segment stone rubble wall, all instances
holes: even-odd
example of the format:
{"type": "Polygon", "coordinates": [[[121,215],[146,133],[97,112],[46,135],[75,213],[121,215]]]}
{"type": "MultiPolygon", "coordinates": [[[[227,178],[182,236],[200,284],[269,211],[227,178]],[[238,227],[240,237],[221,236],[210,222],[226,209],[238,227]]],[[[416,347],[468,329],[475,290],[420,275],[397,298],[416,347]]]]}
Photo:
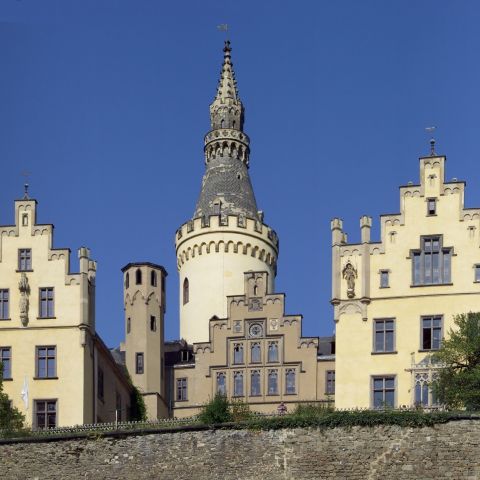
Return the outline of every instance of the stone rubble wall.
{"type": "Polygon", "coordinates": [[[12,442],[0,444],[0,478],[29,480],[128,479],[183,479],[208,480],[312,479],[353,480],[386,479],[390,480],[435,479],[471,480],[480,479],[480,421],[463,420],[421,429],[403,428],[397,426],[338,428],[321,431],[317,429],[294,429],[271,431],[225,430],[179,431],[175,433],[133,434],[84,438],[56,441],[12,442]]]}

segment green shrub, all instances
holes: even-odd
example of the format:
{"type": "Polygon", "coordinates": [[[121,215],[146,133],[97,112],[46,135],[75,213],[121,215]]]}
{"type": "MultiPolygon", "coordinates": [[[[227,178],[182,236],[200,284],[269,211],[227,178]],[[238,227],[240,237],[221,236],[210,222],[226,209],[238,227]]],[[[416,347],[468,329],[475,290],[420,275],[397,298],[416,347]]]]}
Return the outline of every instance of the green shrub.
{"type": "Polygon", "coordinates": [[[130,420],[135,421],[145,421],[147,418],[147,413],[144,398],[140,391],[132,384],[133,390],[131,397],[130,420]]]}
{"type": "Polygon", "coordinates": [[[7,437],[12,432],[21,431],[24,427],[24,415],[16,408],[11,405],[10,400],[6,393],[3,392],[3,367],[0,361],[0,434],[7,437]]]}
{"type": "Polygon", "coordinates": [[[320,403],[313,403],[297,404],[292,414],[293,416],[298,417],[307,417],[312,418],[322,416],[333,411],[333,404],[329,402],[324,402],[320,403]]]}
{"type": "Polygon", "coordinates": [[[229,407],[229,404],[226,396],[219,393],[217,393],[214,398],[204,405],[201,412],[198,417],[200,422],[206,424],[212,424],[228,422],[232,421],[233,417],[229,407]]]}
{"type": "Polygon", "coordinates": [[[237,422],[241,422],[246,421],[251,418],[252,414],[248,404],[239,399],[231,402],[230,406],[230,410],[232,419],[232,421],[237,422]]]}

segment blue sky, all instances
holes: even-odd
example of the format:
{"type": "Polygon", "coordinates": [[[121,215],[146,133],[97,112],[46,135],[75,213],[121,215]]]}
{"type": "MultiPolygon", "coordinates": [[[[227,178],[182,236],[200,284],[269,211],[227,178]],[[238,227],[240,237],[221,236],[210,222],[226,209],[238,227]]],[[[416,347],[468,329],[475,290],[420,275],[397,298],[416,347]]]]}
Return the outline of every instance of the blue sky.
{"type": "Polygon", "coordinates": [[[468,179],[466,205],[480,206],[479,134],[480,78],[480,5],[479,1],[421,0],[258,1],[206,0],[174,1],[144,0],[0,0],[0,158],[2,185],[0,192],[0,224],[13,222],[13,200],[22,194],[23,170],[31,171],[31,194],[39,201],[39,222],[55,224],[55,246],[73,248],[73,267],[77,269],[76,248],[87,244],[98,263],[97,296],[97,329],[111,347],[124,338],[121,267],[131,261],[150,261],[164,265],[168,272],[166,338],[178,337],[178,290],[174,248],[174,230],[192,216],[203,173],[203,137],[209,128],[208,107],[213,98],[221,65],[223,36],[215,26],[228,22],[239,89],[246,109],[245,129],[252,141],[251,174],[259,208],[265,211],[265,221],[279,232],[281,247],[276,289],[287,293],[287,313],[304,313],[304,335],[330,335],[334,329],[330,302],[330,219],[336,216],[342,217],[351,242],[359,239],[359,217],[365,213],[374,217],[374,239],[378,238],[378,214],[398,211],[398,186],[418,179],[418,157],[428,153],[427,126],[436,125],[437,151],[448,155],[447,176],[468,179]]]}

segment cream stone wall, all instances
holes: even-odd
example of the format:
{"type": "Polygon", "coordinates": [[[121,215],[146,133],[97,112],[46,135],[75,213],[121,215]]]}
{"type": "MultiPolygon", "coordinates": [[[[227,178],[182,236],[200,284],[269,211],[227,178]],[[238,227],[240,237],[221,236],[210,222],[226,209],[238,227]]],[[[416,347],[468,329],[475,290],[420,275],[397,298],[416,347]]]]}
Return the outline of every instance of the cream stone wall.
{"type": "Polygon", "coordinates": [[[362,244],[346,244],[341,220],[332,220],[333,254],[332,302],[335,310],[336,330],[336,371],[337,383],[336,406],[340,408],[355,407],[368,407],[372,405],[372,377],[393,375],[395,379],[395,405],[413,405],[415,401],[415,373],[428,367],[428,359],[432,351],[423,351],[421,343],[421,316],[441,315],[443,319],[442,336],[446,336],[453,323],[453,315],[480,310],[480,284],[474,281],[474,265],[480,263],[479,237],[480,209],[468,209],[464,207],[464,182],[444,180],[445,156],[433,156],[420,159],[420,185],[411,184],[400,187],[400,214],[381,215],[381,242],[370,242],[371,218],[361,218],[362,244]],[[421,236],[442,236],[444,248],[452,247],[451,268],[451,281],[444,284],[418,286],[413,284],[413,258],[411,250],[421,249],[421,236]],[[374,319],[393,318],[395,323],[394,351],[387,353],[374,353],[374,319]],[[348,299],[347,282],[341,274],[349,261],[356,270],[354,297],[348,299]],[[389,287],[380,288],[380,270],[389,271],[389,287]],[[430,197],[436,199],[436,215],[427,215],[427,201],[430,197]]]}
{"type": "MultiPolygon", "coordinates": [[[[96,263],[90,259],[88,248],[79,248],[80,273],[70,273],[70,249],[53,249],[53,226],[36,224],[36,200],[26,199],[15,201],[15,226],[0,226],[0,289],[9,289],[9,319],[0,319],[0,347],[11,349],[11,377],[4,380],[5,391],[19,410],[25,415],[27,424],[35,426],[35,400],[56,400],[57,426],[90,423],[95,421],[99,406],[95,396],[96,380],[97,345],[99,340],[95,332],[95,321],[94,308],[96,263]],[[39,378],[36,359],[36,347],[55,346],[55,374],[47,378],[39,378]],[[49,318],[40,318],[39,288],[53,287],[53,315],[49,318]],[[20,306],[22,295],[19,285],[23,275],[29,286],[25,290],[28,300],[27,318],[21,318],[22,311],[20,306]],[[31,269],[19,271],[19,249],[31,249],[31,269]]],[[[115,404],[108,399],[104,404],[109,413],[102,416],[107,420],[114,419],[115,404]]],[[[105,368],[105,384],[122,376],[111,368],[105,368]]],[[[129,395],[122,391],[126,402],[129,395]]],[[[108,351],[102,353],[103,357],[110,355],[108,351]]]]}
{"type": "Polygon", "coordinates": [[[195,363],[178,364],[174,366],[174,387],[178,379],[187,378],[187,400],[174,402],[174,416],[179,417],[189,416],[198,413],[201,406],[214,396],[217,390],[217,373],[224,373],[226,377],[226,393],[229,398],[237,398],[249,404],[252,410],[265,413],[274,413],[282,400],[290,410],[299,403],[326,400],[325,389],[325,369],[334,369],[334,361],[332,356],[327,362],[318,362],[318,337],[302,337],[301,330],[302,317],[298,315],[285,315],[284,310],[285,294],[266,293],[269,281],[267,272],[246,272],[243,277],[243,288],[246,294],[227,297],[227,317],[222,319],[217,318],[210,320],[210,342],[194,343],[195,363]],[[244,391],[242,396],[234,397],[234,372],[243,372],[244,391]],[[278,393],[268,394],[268,370],[275,370],[278,374],[278,393]],[[295,393],[287,393],[285,382],[287,368],[295,371],[295,393]],[[260,395],[252,395],[251,386],[251,373],[254,369],[260,373],[260,395]],[[278,361],[268,362],[268,346],[271,341],[278,342],[278,361]],[[243,344],[243,362],[235,365],[233,349],[236,344],[243,344]],[[261,358],[259,362],[252,362],[251,347],[253,343],[260,343],[261,358]],[[254,333],[251,329],[253,325],[260,326],[260,333],[254,333]]]}
{"type": "Polygon", "coordinates": [[[275,232],[265,225],[247,218],[241,223],[238,216],[227,216],[224,222],[219,224],[219,216],[210,217],[209,226],[203,226],[200,217],[184,225],[177,231],[176,240],[177,266],[179,270],[180,292],[180,335],[190,343],[208,341],[209,327],[209,319],[215,315],[224,318],[227,314],[226,297],[243,291],[243,273],[249,270],[256,271],[265,270],[269,272],[268,291],[273,293],[278,253],[278,240],[275,232]],[[189,283],[189,302],[185,303],[182,295],[185,278],[189,283]]]}

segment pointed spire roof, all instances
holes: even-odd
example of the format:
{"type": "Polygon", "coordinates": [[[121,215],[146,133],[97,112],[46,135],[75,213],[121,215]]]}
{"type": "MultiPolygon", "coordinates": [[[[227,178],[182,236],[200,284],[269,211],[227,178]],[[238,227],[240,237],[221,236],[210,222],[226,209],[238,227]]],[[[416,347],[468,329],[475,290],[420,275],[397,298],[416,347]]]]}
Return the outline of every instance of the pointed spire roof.
{"type": "Polygon", "coordinates": [[[230,41],[226,39],[224,49],[224,59],[220,78],[217,90],[217,94],[214,102],[219,101],[224,104],[226,99],[230,99],[234,101],[240,101],[233,66],[231,59],[231,50],[230,41]]]}

